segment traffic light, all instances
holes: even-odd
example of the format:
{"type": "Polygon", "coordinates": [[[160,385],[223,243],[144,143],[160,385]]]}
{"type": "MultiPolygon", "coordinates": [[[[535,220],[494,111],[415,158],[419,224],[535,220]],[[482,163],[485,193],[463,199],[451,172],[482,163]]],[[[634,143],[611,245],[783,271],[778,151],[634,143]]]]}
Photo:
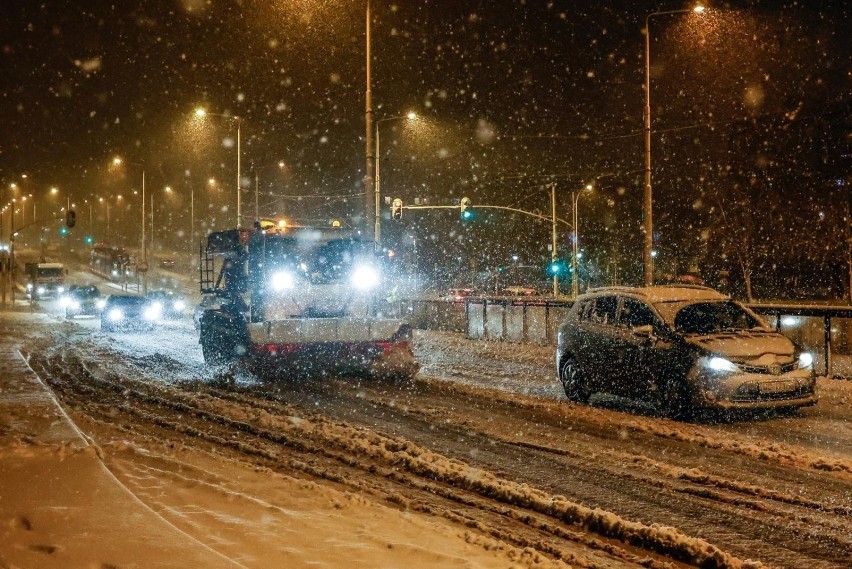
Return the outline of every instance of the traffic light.
{"type": "Polygon", "coordinates": [[[76,212],[73,210],[69,210],[66,214],[66,224],[68,228],[72,228],[75,226],[76,222],[76,212]]]}
{"type": "Polygon", "coordinates": [[[60,235],[63,236],[67,235],[68,233],[68,228],[66,227],[61,227],[59,231],[60,235]]]}
{"type": "Polygon", "coordinates": [[[91,236],[86,236],[85,239],[85,243],[88,245],[92,245],[93,243],[93,237],[91,236]]]}
{"type": "Polygon", "coordinates": [[[403,202],[401,198],[394,198],[392,203],[391,214],[392,219],[396,220],[400,220],[402,216],[403,206],[403,202]]]}
{"type": "Polygon", "coordinates": [[[466,197],[462,197],[460,201],[460,218],[463,220],[470,220],[474,218],[474,214],[471,208],[472,204],[470,198],[466,197]]]}
{"type": "Polygon", "coordinates": [[[565,272],[566,268],[565,263],[560,260],[554,260],[549,263],[547,271],[550,276],[561,276],[565,272]]]}

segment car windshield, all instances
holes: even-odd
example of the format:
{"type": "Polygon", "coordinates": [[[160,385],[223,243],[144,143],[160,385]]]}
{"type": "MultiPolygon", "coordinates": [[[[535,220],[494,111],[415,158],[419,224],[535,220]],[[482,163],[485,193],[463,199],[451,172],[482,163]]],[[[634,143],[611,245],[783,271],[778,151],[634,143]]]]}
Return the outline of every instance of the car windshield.
{"type": "Polygon", "coordinates": [[[689,304],[682,308],[675,314],[673,323],[676,330],[684,334],[692,334],[705,335],[717,333],[759,329],[765,329],[767,325],[734,301],[718,301],[716,302],[703,302],[689,304]]]}
{"type": "Polygon", "coordinates": [[[143,304],[147,302],[147,299],[144,297],[128,296],[114,296],[109,298],[110,305],[115,306],[138,306],[143,304]]]}
{"type": "Polygon", "coordinates": [[[72,291],[73,296],[80,298],[95,298],[100,296],[100,293],[98,289],[94,287],[81,287],[83,288],[78,288],[72,291]]]}

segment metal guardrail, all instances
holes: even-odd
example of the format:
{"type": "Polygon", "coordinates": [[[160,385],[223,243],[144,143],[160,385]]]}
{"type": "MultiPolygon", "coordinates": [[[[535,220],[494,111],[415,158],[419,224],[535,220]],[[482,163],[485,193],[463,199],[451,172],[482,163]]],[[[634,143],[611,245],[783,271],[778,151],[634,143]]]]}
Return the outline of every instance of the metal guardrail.
{"type": "MultiPolygon", "coordinates": [[[[417,328],[461,332],[471,339],[496,340],[544,345],[555,345],[558,326],[574,302],[570,300],[556,300],[536,297],[530,298],[506,297],[472,297],[459,302],[440,300],[417,300],[403,302],[403,309],[412,325],[417,328]]],[[[815,352],[815,366],[827,376],[838,377],[852,377],[852,306],[824,306],[781,303],[756,303],[746,305],[768,319],[772,325],[803,348],[815,352]]]]}

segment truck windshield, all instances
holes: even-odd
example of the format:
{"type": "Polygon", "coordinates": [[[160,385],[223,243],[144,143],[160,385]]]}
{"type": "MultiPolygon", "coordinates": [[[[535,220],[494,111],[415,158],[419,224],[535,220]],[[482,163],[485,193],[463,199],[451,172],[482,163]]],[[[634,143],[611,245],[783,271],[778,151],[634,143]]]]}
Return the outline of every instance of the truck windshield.
{"type": "Polygon", "coordinates": [[[322,284],[342,281],[348,278],[354,266],[361,262],[366,263],[372,261],[372,249],[370,244],[350,239],[341,239],[319,242],[310,242],[294,239],[279,239],[266,244],[267,271],[282,269],[292,270],[302,278],[316,284],[322,284]]]}
{"type": "Polygon", "coordinates": [[[37,268],[37,278],[57,278],[63,276],[63,268],[37,268]]]}

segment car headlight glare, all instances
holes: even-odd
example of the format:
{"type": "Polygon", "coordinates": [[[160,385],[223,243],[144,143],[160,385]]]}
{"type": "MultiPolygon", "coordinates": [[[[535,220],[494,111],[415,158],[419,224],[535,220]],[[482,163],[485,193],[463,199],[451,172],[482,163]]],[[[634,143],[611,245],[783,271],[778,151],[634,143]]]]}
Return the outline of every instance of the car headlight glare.
{"type": "Polygon", "coordinates": [[[737,370],[737,366],[733,363],[725,358],[719,357],[711,357],[707,363],[707,367],[715,371],[723,371],[732,372],[737,370]]]}
{"type": "Polygon", "coordinates": [[[278,292],[293,288],[295,281],[294,275],[290,272],[286,271],[278,271],[272,275],[271,282],[272,289],[278,292]]]}
{"type": "Polygon", "coordinates": [[[61,297],[59,302],[62,307],[66,307],[70,305],[71,301],[68,297],[61,297]]]}
{"type": "Polygon", "coordinates": [[[123,319],[124,315],[121,310],[117,308],[113,308],[108,314],[108,318],[112,321],[119,321],[123,319]]]}
{"type": "Polygon", "coordinates": [[[98,309],[102,309],[104,308],[106,304],[106,300],[102,299],[100,299],[96,301],[96,305],[98,309]]]}
{"type": "Polygon", "coordinates": [[[81,306],[79,301],[74,300],[70,300],[67,306],[73,310],[79,310],[81,306]]]}
{"type": "Polygon", "coordinates": [[[363,290],[368,290],[373,288],[379,284],[379,274],[375,268],[368,266],[360,266],[355,268],[351,276],[351,282],[354,287],[363,290]]]}
{"type": "Polygon", "coordinates": [[[801,352],[798,359],[800,368],[808,368],[812,367],[813,363],[813,355],[807,352],[801,352]]]}
{"type": "Polygon", "coordinates": [[[32,290],[33,288],[33,284],[28,282],[26,286],[27,290],[32,290]]]}
{"type": "Polygon", "coordinates": [[[38,287],[37,289],[37,293],[40,294],[44,294],[46,291],[47,290],[43,287],[38,287]]]}
{"type": "Polygon", "coordinates": [[[61,286],[60,285],[57,289],[57,293],[60,294],[64,293],[65,291],[65,287],[61,286]]]}
{"type": "Polygon", "coordinates": [[[173,309],[176,311],[181,311],[185,309],[186,305],[184,301],[180,300],[176,301],[175,301],[173,305],[173,309]]]}

